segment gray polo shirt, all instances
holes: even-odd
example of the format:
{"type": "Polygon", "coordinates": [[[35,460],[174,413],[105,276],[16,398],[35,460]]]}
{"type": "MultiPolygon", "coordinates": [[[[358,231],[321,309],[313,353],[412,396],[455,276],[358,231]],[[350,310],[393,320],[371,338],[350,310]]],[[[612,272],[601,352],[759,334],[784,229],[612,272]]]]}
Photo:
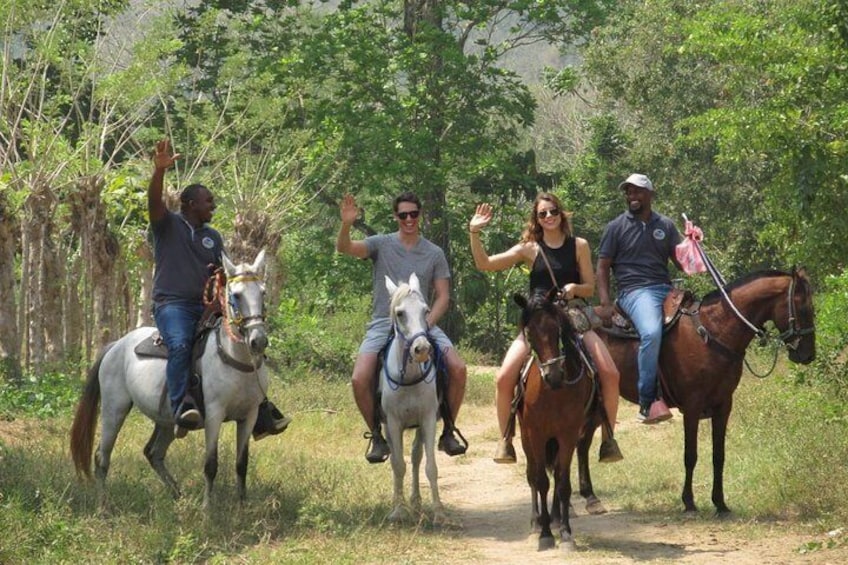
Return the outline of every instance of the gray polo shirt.
{"type": "Polygon", "coordinates": [[[155,271],[153,285],[153,301],[157,304],[179,301],[193,301],[201,304],[203,290],[210,273],[208,265],[220,266],[223,243],[221,235],[207,224],[194,228],[181,215],[168,211],[163,219],[151,225],[154,243],[155,271]]]}
{"type": "Polygon", "coordinates": [[[380,234],[367,237],[364,241],[368,251],[368,257],[373,261],[372,300],[372,318],[389,318],[390,297],[384,283],[386,274],[396,284],[407,282],[413,271],[418,277],[422,293],[428,303],[432,302],[431,290],[436,279],[450,279],[450,271],[443,250],[422,236],[411,250],[407,250],[400,241],[399,234],[395,232],[390,234],[380,234]]]}
{"type": "Polygon", "coordinates": [[[652,211],[651,215],[647,223],[636,218],[631,212],[627,211],[616,218],[606,226],[600,244],[599,257],[611,259],[613,273],[615,277],[619,293],[637,288],[659,284],[671,284],[668,263],[674,255],[674,248],[682,239],[676,227],[670,218],[652,211]]]}

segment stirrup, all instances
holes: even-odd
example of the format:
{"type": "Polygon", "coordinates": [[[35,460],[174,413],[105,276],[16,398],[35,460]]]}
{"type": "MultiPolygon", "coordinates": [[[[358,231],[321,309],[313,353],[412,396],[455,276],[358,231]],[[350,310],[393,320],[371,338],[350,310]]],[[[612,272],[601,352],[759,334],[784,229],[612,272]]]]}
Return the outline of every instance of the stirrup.
{"type": "Polygon", "coordinates": [[[369,445],[364,456],[369,463],[381,463],[386,461],[390,455],[390,449],[387,442],[380,432],[365,431],[362,437],[369,440],[369,445]],[[381,451],[378,451],[377,445],[380,443],[386,448],[381,451]],[[379,437],[379,442],[374,440],[379,437]]]}

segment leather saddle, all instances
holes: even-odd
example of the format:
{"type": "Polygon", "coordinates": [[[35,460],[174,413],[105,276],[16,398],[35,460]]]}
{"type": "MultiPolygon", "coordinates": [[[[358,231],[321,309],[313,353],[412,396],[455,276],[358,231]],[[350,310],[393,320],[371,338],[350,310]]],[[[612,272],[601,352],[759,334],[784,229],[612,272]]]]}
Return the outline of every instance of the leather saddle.
{"type": "MultiPolygon", "coordinates": [[[[667,333],[678,321],[680,317],[684,312],[685,307],[691,305],[695,300],[693,293],[688,290],[676,288],[672,288],[666,297],[663,303],[663,333],[667,333]]],[[[639,339],[639,335],[628,316],[616,305],[616,309],[612,317],[612,326],[601,328],[606,332],[617,337],[629,339],[639,339]]]]}

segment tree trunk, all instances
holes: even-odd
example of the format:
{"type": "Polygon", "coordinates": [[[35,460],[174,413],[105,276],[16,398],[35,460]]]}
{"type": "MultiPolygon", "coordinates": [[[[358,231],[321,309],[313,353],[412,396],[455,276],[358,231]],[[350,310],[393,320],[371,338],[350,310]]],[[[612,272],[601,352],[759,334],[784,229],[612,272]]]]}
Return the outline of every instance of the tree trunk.
{"type": "Polygon", "coordinates": [[[77,183],[76,190],[68,200],[72,211],[72,227],[79,237],[82,257],[86,270],[86,277],[91,293],[91,343],[86,344],[89,351],[96,351],[109,342],[117,338],[118,329],[123,325],[118,306],[122,304],[120,290],[115,271],[116,264],[119,254],[119,243],[114,234],[110,231],[104,205],[101,196],[104,185],[103,178],[99,174],[80,178],[77,183]]]}
{"type": "Polygon", "coordinates": [[[15,258],[17,245],[16,228],[16,218],[11,216],[7,200],[5,194],[0,194],[0,376],[13,381],[19,380],[21,376],[19,332],[17,326],[17,313],[15,287],[15,258]]]}

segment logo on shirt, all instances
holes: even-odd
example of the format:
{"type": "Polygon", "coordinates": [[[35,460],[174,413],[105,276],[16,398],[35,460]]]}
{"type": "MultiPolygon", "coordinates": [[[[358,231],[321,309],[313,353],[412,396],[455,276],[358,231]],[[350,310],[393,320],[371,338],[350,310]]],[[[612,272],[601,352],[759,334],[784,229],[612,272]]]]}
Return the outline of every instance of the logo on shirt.
{"type": "Polygon", "coordinates": [[[203,238],[201,242],[204,248],[212,250],[215,246],[215,242],[214,241],[211,237],[207,236],[203,238]]]}
{"type": "Polygon", "coordinates": [[[663,240],[667,237],[665,231],[660,228],[658,228],[653,231],[653,237],[657,240],[663,240]]]}

